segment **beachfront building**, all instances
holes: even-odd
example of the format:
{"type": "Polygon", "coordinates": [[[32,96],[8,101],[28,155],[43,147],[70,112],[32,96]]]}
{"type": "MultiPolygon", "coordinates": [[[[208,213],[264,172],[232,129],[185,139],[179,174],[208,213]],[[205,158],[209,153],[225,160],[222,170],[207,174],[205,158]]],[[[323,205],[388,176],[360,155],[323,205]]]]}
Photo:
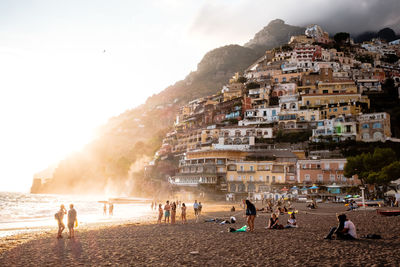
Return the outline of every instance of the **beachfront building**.
{"type": "Polygon", "coordinates": [[[391,137],[390,120],[390,115],[384,111],[380,113],[375,113],[363,114],[358,117],[359,131],[357,136],[357,140],[367,142],[375,142],[379,141],[383,142],[387,140],[387,139],[391,137]]]}
{"type": "Polygon", "coordinates": [[[298,160],[296,164],[297,174],[297,179],[300,184],[307,185],[315,184],[328,186],[334,184],[338,185],[341,187],[355,186],[360,184],[359,180],[353,177],[344,177],[344,169],[346,162],[347,162],[345,158],[338,158],[336,159],[306,159],[298,160]]]}
{"type": "Polygon", "coordinates": [[[195,188],[199,191],[204,192],[216,193],[227,190],[226,180],[227,164],[241,160],[247,155],[247,153],[239,150],[201,150],[195,151],[188,152],[182,160],[180,160],[178,170],[175,176],[169,178],[169,182],[174,185],[183,188],[195,188]]]}

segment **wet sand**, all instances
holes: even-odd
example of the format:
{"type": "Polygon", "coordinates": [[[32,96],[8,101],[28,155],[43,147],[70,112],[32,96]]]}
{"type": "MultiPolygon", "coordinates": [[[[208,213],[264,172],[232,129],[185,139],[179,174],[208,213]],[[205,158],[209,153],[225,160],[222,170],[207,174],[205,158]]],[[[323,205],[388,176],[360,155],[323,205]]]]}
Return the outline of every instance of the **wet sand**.
{"type": "MultiPolygon", "coordinates": [[[[356,224],[358,237],[369,234],[378,234],[382,236],[381,240],[360,239],[352,241],[328,240],[323,239],[331,227],[336,225],[335,213],[345,211],[345,206],[337,204],[321,204],[317,210],[307,210],[304,204],[294,204],[299,211],[296,217],[300,228],[279,230],[265,230],[266,221],[270,214],[259,213],[255,221],[255,233],[228,233],[229,226],[239,228],[245,224],[245,219],[236,204],[236,213],[237,223],[232,225],[221,225],[211,222],[203,222],[207,218],[227,218],[232,214],[228,211],[230,206],[213,206],[209,208],[206,204],[201,219],[197,224],[192,219],[186,224],[166,225],[148,224],[128,224],[108,226],[100,225],[83,228],[78,228],[75,240],[64,239],[56,240],[54,232],[31,234],[30,237],[14,236],[15,240],[0,240],[0,266],[74,266],[78,265],[91,266],[116,265],[129,266],[283,266],[400,266],[400,217],[382,217],[374,211],[362,211],[348,212],[348,217],[356,224]]],[[[280,223],[285,223],[289,215],[280,215],[280,223]]],[[[189,214],[193,217],[193,212],[189,208],[189,214]]]]}

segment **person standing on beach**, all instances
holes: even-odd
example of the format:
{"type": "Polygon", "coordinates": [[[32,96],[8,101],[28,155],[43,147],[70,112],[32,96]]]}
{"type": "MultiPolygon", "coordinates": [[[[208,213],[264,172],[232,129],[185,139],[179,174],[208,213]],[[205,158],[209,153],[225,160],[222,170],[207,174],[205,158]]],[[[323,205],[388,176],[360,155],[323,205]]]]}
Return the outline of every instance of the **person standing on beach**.
{"type": "Polygon", "coordinates": [[[171,206],[171,224],[175,224],[176,212],[177,206],[175,202],[173,202],[171,206]]]}
{"type": "Polygon", "coordinates": [[[186,217],[186,207],[185,203],[182,203],[181,208],[181,214],[182,224],[183,224],[187,222],[186,217]]]}
{"type": "Polygon", "coordinates": [[[166,204],[164,207],[164,221],[165,223],[169,223],[170,221],[170,211],[171,207],[168,200],[167,199],[166,204]]]}
{"type": "Polygon", "coordinates": [[[104,203],[103,210],[103,215],[106,216],[107,214],[107,208],[106,203],[104,203]]]}
{"type": "Polygon", "coordinates": [[[254,204],[249,201],[251,200],[246,200],[245,202],[246,206],[246,210],[247,222],[249,229],[250,232],[253,232],[254,230],[254,223],[256,215],[256,208],[254,204]]]}
{"type": "Polygon", "coordinates": [[[64,215],[67,213],[64,205],[63,204],[60,206],[60,210],[55,214],[55,217],[58,223],[58,233],[57,238],[62,238],[62,233],[65,228],[65,226],[63,222],[64,215]]]}
{"type": "Polygon", "coordinates": [[[113,203],[110,203],[109,206],[109,215],[112,216],[113,216],[113,207],[114,209],[113,203]]]}
{"type": "Polygon", "coordinates": [[[198,221],[198,217],[199,213],[198,211],[199,205],[197,201],[196,199],[193,205],[194,213],[196,218],[196,222],[198,221]]]}
{"type": "Polygon", "coordinates": [[[163,213],[163,211],[162,204],[159,204],[159,209],[158,207],[159,212],[158,219],[158,223],[160,224],[162,219],[163,213]]]}
{"type": "Polygon", "coordinates": [[[70,210],[68,212],[68,221],[67,225],[69,230],[69,239],[74,238],[74,227],[76,222],[77,224],[77,213],[75,209],[73,204],[70,204],[70,210]]]}

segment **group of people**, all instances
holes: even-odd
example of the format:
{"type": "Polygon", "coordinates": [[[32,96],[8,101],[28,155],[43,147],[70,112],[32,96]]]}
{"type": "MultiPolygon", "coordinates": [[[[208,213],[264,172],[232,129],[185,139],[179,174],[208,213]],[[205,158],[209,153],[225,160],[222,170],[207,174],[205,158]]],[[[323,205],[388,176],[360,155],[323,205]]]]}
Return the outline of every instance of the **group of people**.
{"type": "MultiPolygon", "coordinates": [[[[188,223],[187,222],[186,214],[187,210],[186,204],[178,201],[170,203],[168,199],[163,207],[161,203],[158,206],[158,223],[162,223],[162,218],[164,215],[164,223],[168,223],[175,224],[176,222],[176,213],[177,209],[181,208],[181,220],[182,224],[188,223]]],[[[198,219],[201,213],[202,207],[202,206],[201,202],[197,202],[197,200],[196,199],[193,205],[194,213],[196,218],[196,222],[198,222],[198,219]]],[[[156,203],[152,204],[151,208],[155,207],[156,203]]]]}
{"type": "Polygon", "coordinates": [[[64,205],[60,205],[60,210],[56,213],[55,214],[55,219],[57,220],[58,226],[58,232],[57,237],[58,239],[62,238],[62,232],[63,232],[65,228],[64,221],[64,215],[67,214],[67,227],[68,225],[69,234],[68,238],[74,238],[75,236],[74,228],[77,226],[77,213],[75,209],[73,204],[70,204],[68,212],[67,211],[64,205]]]}
{"type": "MultiPolygon", "coordinates": [[[[349,220],[345,214],[337,215],[338,226],[332,227],[329,232],[325,239],[332,239],[335,234],[337,239],[341,239],[348,240],[357,238],[356,228],[353,222],[349,220]]],[[[288,212],[289,216],[286,225],[280,224],[279,219],[279,214],[282,213],[282,208],[278,206],[277,211],[279,212],[272,212],[271,216],[268,221],[267,229],[278,229],[293,228],[297,228],[298,226],[295,215],[295,211],[288,212]]],[[[250,232],[254,232],[254,224],[255,218],[257,214],[257,210],[254,204],[249,200],[245,200],[244,203],[246,208],[245,210],[245,214],[247,218],[247,225],[250,232]]],[[[268,204],[267,209],[273,210],[272,206],[268,204]]],[[[287,207],[283,206],[285,209],[287,207]]]]}
{"type": "MultiPolygon", "coordinates": [[[[280,224],[279,223],[278,215],[286,210],[287,213],[287,209],[284,205],[284,207],[277,206],[276,208],[276,212],[273,212],[270,219],[268,220],[268,224],[267,229],[275,229],[292,228],[296,228],[297,226],[297,222],[295,217],[294,212],[291,212],[288,220],[286,225],[284,226],[280,224]]],[[[257,214],[257,210],[254,204],[249,200],[245,200],[244,203],[246,208],[245,210],[245,214],[247,218],[247,225],[249,229],[250,233],[254,231],[254,224],[255,218],[257,214]]],[[[273,211],[272,203],[269,203],[266,209],[273,211]]],[[[261,210],[265,210],[264,208],[261,210]]]]}

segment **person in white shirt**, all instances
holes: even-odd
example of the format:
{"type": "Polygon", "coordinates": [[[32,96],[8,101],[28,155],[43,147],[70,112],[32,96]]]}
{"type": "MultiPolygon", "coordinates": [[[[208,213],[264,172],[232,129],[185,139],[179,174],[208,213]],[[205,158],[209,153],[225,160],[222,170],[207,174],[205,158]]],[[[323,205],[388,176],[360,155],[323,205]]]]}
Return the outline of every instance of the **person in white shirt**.
{"type": "Polygon", "coordinates": [[[287,225],[284,226],[284,228],[295,228],[299,227],[297,225],[296,219],[294,213],[295,212],[291,213],[289,218],[287,222],[287,225]]]}
{"type": "Polygon", "coordinates": [[[196,222],[198,222],[199,210],[199,205],[197,201],[196,199],[193,205],[193,207],[196,219],[196,222]]]}
{"type": "Polygon", "coordinates": [[[333,227],[325,238],[326,239],[332,239],[333,234],[336,234],[337,239],[343,239],[348,240],[355,239],[357,238],[356,229],[354,223],[347,219],[346,215],[344,214],[339,214],[337,217],[339,224],[337,227],[333,227]]]}

